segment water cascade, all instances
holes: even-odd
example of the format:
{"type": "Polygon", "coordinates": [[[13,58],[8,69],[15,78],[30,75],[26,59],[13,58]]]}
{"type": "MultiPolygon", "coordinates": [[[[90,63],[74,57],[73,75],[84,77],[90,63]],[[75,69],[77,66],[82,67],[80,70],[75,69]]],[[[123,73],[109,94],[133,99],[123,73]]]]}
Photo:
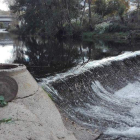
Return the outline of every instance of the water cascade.
{"type": "Polygon", "coordinates": [[[64,73],[58,74],[54,76],[42,79],[41,83],[47,92],[51,94],[51,95],[55,101],[72,119],[81,124],[92,129],[100,129],[103,133],[102,139],[126,139],[130,140],[135,139],[135,140],[140,138],[140,50],[135,52],[127,52],[123,54],[113,57],[109,57],[101,60],[91,61],[84,65],[80,67],[78,66],[64,73]]]}

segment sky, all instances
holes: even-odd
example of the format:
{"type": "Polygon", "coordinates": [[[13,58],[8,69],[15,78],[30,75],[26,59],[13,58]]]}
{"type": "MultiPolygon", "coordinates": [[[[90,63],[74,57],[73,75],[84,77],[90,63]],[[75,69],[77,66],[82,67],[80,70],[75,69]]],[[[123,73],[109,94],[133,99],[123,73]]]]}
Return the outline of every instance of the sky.
{"type": "Polygon", "coordinates": [[[4,0],[0,0],[0,10],[8,11],[8,5],[4,3],[4,0]]]}

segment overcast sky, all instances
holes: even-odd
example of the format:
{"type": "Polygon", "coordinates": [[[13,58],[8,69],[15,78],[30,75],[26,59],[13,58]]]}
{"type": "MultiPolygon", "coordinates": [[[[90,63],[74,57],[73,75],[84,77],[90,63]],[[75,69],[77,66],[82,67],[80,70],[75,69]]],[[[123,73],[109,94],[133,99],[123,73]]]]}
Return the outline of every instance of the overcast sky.
{"type": "Polygon", "coordinates": [[[8,7],[4,2],[4,0],[0,0],[0,10],[8,11],[8,7]]]}

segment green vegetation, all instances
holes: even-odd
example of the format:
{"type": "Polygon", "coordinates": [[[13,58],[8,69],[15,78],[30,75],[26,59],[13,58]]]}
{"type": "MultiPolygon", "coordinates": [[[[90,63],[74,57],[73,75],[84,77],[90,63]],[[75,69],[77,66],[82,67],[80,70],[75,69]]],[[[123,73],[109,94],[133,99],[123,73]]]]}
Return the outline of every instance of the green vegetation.
{"type": "Polygon", "coordinates": [[[51,94],[47,92],[46,91],[44,87],[42,85],[42,88],[47,95],[48,95],[51,100],[53,100],[53,98],[51,94]]]}
{"type": "Polygon", "coordinates": [[[5,106],[8,104],[5,100],[4,96],[0,96],[0,106],[4,107],[5,106]]]}
{"type": "MultiPolygon", "coordinates": [[[[128,12],[129,8],[129,1],[123,0],[84,0],[84,4],[81,5],[82,0],[58,0],[60,1],[52,0],[15,0],[15,3],[11,7],[11,9],[15,14],[18,18],[20,22],[20,26],[17,26],[18,32],[20,35],[27,36],[38,36],[51,38],[58,37],[72,37],[77,38],[85,36],[91,38],[94,34],[94,37],[103,36],[102,34],[109,34],[120,35],[119,32],[122,32],[127,35],[129,31],[137,29],[138,30],[140,29],[139,24],[140,13],[139,4],[139,0],[137,1],[138,5],[136,11],[128,12]],[[88,35],[86,35],[87,33],[88,31],[88,35]]],[[[118,38],[123,38],[119,36],[118,38]]]]}
{"type": "Polygon", "coordinates": [[[99,39],[104,40],[115,41],[113,40],[117,41],[116,40],[119,42],[126,42],[129,36],[129,32],[127,32],[123,33],[125,32],[113,33],[109,34],[111,33],[97,34],[89,32],[87,32],[82,34],[84,35],[82,37],[84,41],[90,41],[94,39],[99,39]]]}
{"type": "Polygon", "coordinates": [[[0,28],[1,30],[4,26],[4,24],[2,23],[0,23],[0,28]]]}
{"type": "Polygon", "coordinates": [[[123,16],[126,11],[127,13],[127,11],[129,8],[129,2],[125,0],[95,0],[95,6],[94,10],[96,14],[97,12],[100,16],[101,14],[103,18],[104,17],[108,15],[119,15],[121,20],[122,20],[123,23],[123,16]]]}
{"type": "Polygon", "coordinates": [[[0,124],[3,123],[8,123],[12,122],[12,119],[10,118],[8,119],[4,119],[0,120],[0,124]]]}
{"type": "Polygon", "coordinates": [[[69,34],[73,29],[72,23],[72,19],[76,19],[77,16],[78,18],[78,12],[77,7],[74,6],[78,4],[76,0],[72,0],[66,1],[68,0],[63,1],[45,0],[39,0],[41,1],[35,0],[16,0],[16,1],[15,5],[11,6],[11,10],[12,9],[14,13],[19,14],[19,19],[21,22],[22,26],[20,30],[21,32],[21,34],[40,35],[44,35],[49,37],[53,37],[57,35],[58,34],[63,34],[64,30],[63,28],[65,27],[65,30],[68,30],[69,34]]]}
{"type": "MultiPolygon", "coordinates": [[[[0,96],[0,107],[4,107],[5,106],[9,104],[5,101],[5,100],[4,96],[0,96]]],[[[0,124],[3,123],[8,123],[12,121],[12,119],[10,118],[8,119],[4,119],[0,120],[0,124]]]]}

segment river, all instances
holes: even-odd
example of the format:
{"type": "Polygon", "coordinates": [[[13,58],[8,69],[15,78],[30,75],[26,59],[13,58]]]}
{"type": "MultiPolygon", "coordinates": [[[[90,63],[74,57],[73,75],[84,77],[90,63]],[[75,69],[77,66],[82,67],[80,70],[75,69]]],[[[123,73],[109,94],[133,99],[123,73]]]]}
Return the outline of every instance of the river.
{"type": "Polygon", "coordinates": [[[55,39],[51,40],[43,40],[40,38],[35,39],[33,38],[19,38],[6,32],[2,32],[0,35],[0,63],[16,63],[25,64],[27,68],[37,81],[50,95],[58,106],[72,119],[78,123],[88,128],[94,129],[96,128],[101,130],[104,134],[101,139],[114,140],[112,139],[129,140],[136,140],[140,139],[140,64],[140,42],[119,42],[96,40],[89,42],[71,39],[63,40],[59,40],[55,39]]]}

